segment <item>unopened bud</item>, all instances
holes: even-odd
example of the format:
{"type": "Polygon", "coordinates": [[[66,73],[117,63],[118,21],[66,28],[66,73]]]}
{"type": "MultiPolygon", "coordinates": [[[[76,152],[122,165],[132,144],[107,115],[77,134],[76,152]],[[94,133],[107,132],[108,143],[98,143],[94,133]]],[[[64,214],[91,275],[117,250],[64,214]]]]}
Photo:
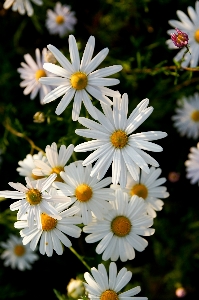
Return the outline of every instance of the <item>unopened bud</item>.
{"type": "Polygon", "coordinates": [[[54,58],[56,57],[52,54],[53,53],[48,50],[45,56],[45,60],[47,63],[51,63],[56,64],[57,62],[56,58],[54,58]]]}
{"type": "Polygon", "coordinates": [[[178,298],[182,298],[186,296],[186,290],[182,287],[180,287],[176,289],[175,293],[178,298]]]}
{"type": "Polygon", "coordinates": [[[189,41],[188,35],[177,28],[174,29],[177,31],[177,35],[176,33],[172,33],[171,36],[171,40],[173,41],[174,45],[178,47],[179,48],[187,47],[188,45],[188,39],[189,41]]]}
{"type": "Polygon", "coordinates": [[[45,117],[43,113],[41,112],[36,112],[33,117],[33,122],[38,123],[43,123],[45,121],[45,117]]]}
{"type": "Polygon", "coordinates": [[[168,175],[168,180],[171,182],[175,182],[179,181],[180,177],[180,173],[172,171],[172,173],[171,171],[168,175]]]}

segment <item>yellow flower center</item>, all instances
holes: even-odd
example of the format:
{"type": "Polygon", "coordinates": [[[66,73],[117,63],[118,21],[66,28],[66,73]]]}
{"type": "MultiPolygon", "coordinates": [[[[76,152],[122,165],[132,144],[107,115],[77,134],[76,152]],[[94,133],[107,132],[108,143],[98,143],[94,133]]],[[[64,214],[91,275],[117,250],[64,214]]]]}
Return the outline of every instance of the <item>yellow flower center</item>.
{"type": "Polygon", "coordinates": [[[36,189],[30,189],[26,194],[26,199],[30,204],[31,205],[35,205],[39,204],[42,200],[42,195],[40,191],[36,189]]]}
{"type": "Polygon", "coordinates": [[[44,176],[38,176],[32,173],[31,176],[34,180],[36,180],[46,177],[44,176]]]}
{"type": "Polygon", "coordinates": [[[62,166],[59,166],[52,168],[51,174],[56,173],[57,175],[56,179],[55,180],[55,181],[64,182],[64,181],[59,174],[60,174],[61,171],[64,171],[64,168],[62,166]]]}
{"type": "Polygon", "coordinates": [[[130,194],[131,196],[136,195],[139,197],[143,197],[141,198],[146,199],[148,195],[148,190],[145,185],[141,184],[138,184],[134,185],[130,191],[130,194]]]}
{"type": "Polygon", "coordinates": [[[196,111],[193,111],[191,115],[191,118],[194,122],[198,122],[199,120],[199,110],[194,110],[196,111]]]}
{"type": "Polygon", "coordinates": [[[56,19],[55,20],[58,25],[59,23],[59,25],[64,23],[64,17],[60,15],[56,16],[56,19]]]}
{"type": "Polygon", "coordinates": [[[70,79],[72,87],[77,90],[81,90],[85,88],[87,86],[88,78],[87,80],[87,75],[81,72],[77,72],[73,74],[70,79]]]}
{"type": "Polygon", "coordinates": [[[197,30],[196,31],[194,37],[197,43],[198,42],[199,44],[199,29],[197,30]]]}
{"type": "Polygon", "coordinates": [[[85,202],[89,201],[92,196],[93,193],[91,187],[86,184],[81,184],[76,188],[75,193],[75,195],[77,199],[81,202],[85,202]]]}
{"type": "Polygon", "coordinates": [[[130,221],[127,217],[123,216],[117,216],[111,223],[111,229],[113,233],[119,237],[123,237],[129,234],[130,231],[132,226],[130,221]]]}
{"type": "Polygon", "coordinates": [[[23,256],[26,250],[24,246],[19,244],[20,245],[16,245],[14,248],[14,254],[17,256],[23,256]]]}
{"type": "Polygon", "coordinates": [[[49,231],[55,228],[57,224],[57,220],[44,213],[41,214],[41,219],[42,229],[45,231],[49,231]]]}
{"type": "Polygon", "coordinates": [[[125,132],[121,130],[118,130],[116,131],[111,135],[110,140],[114,147],[116,148],[120,148],[120,149],[125,147],[128,141],[128,137],[126,133],[125,132]]]}
{"type": "Polygon", "coordinates": [[[101,295],[100,300],[117,300],[119,299],[117,293],[115,291],[111,290],[108,290],[104,291],[101,295]]]}
{"type": "Polygon", "coordinates": [[[42,77],[46,77],[46,72],[42,69],[38,70],[37,70],[35,74],[35,77],[37,81],[42,77]]]}

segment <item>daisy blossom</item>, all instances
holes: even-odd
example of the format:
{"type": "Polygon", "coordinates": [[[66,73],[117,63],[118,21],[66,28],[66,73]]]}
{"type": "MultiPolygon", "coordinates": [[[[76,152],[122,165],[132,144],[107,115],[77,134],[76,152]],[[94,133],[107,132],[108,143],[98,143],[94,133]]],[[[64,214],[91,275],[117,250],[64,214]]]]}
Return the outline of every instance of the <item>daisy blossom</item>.
{"type": "Polygon", "coordinates": [[[51,146],[47,145],[45,150],[46,154],[46,161],[41,160],[41,159],[37,160],[33,160],[36,167],[32,171],[35,176],[48,176],[53,173],[57,174],[55,181],[63,181],[61,177],[60,176],[60,172],[63,171],[66,164],[70,158],[72,154],[74,149],[74,145],[72,144],[71,144],[67,147],[67,149],[65,145],[61,145],[61,146],[58,154],[57,145],[54,141],[51,146]]]}
{"type": "Polygon", "coordinates": [[[186,172],[187,172],[186,176],[189,180],[190,179],[191,184],[199,183],[199,143],[197,143],[197,148],[195,147],[191,147],[190,150],[190,154],[189,152],[188,157],[189,158],[186,162],[185,160],[186,172]]]}
{"type": "Polygon", "coordinates": [[[74,30],[74,25],[76,24],[77,20],[74,15],[75,13],[71,11],[71,7],[67,5],[63,5],[59,2],[57,2],[55,6],[54,11],[50,9],[47,10],[47,14],[46,25],[47,28],[51,34],[59,34],[60,37],[62,37],[68,33],[74,30]]]}
{"type": "Polygon", "coordinates": [[[174,121],[174,125],[180,134],[182,136],[186,136],[189,138],[197,139],[199,136],[199,94],[195,93],[194,95],[187,98],[185,97],[181,100],[183,101],[178,101],[178,105],[179,107],[174,111],[176,111],[176,115],[172,116],[172,120],[174,121]]]}
{"type": "MultiPolygon", "coordinates": [[[[180,20],[181,21],[174,20],[170,20],[169,23],[172,27],[177,28],[184,32],[188,35],[189,41],[189,48],[190,52],[184,53],[187,51],[187,47],[183,47],[174,58],[176,61],[180,61],[183,57],[184,55],[184,60],[181,65],[186,68],[189,64],[192,67],[196,67],[198,66],[199,56],[199,1],[195,1],[195,11],[193,7],[189,6],[187,10],[188,10],[189,17],[183,12],[179,10],[177,10],[177,15],[180,20]]],[[[166,43],[170,49],[179,49],[178,47],[174,45],[172,40],[170,38],[166,43]]],[[[171,29],[167,31],[169,35],[173,33],[173,29],[171,29]]]]}
{"type": "Polygon", "coordinates": [[[69,197],[64,197],[57,195],[52,196],[45,191],[50,187],[52,183],[55,179],[57,175],[53,174],[46,179],[39,179],[34,181],[30,181],[29,177],[25,177],[27,185],[26,187],[20,183],[9,182],[9,185],[17,191],[0,191],[0,195],[6,198],[17,199],[22,199],[17,201],[10,205],[11,212],[12,211],[18,210],[17,217],[19,220],[26,212],[28,217],[27,221],[30,227],[34,225],[34,218],[38,226],[40,225],[40,216],[41,212],[44,212],[55,218],[60,218],[57,211],[49,202],[53,202],[57,203],[62,202],[69,202],[71,201],[69,197]]]}
{"type": "Polygon", "coordinates": [[[55,206],[56,211],[58,211],[59,218],[56,219],[49,215],[41,211],[40,213],[41,223],[41,227],[38,227],[36,223],[30,228],[26,220],[20,220],[15,222],[14,226],[19,229],[23,228],[20,232],[23,239],[22,241],[24,245],[30,244],[30,248],[34,251],[40,239],[39,251],[42,255],[47,254],[47,256],[52,256],[53,250],[59,255],[63,255],[63,250],[62,243],[67,247],[71,247],[72,243],[71,242],[66,235],[77,238],[81,235],[81,230],[78,226],[74,225],[83,223],[81,217],[75,215],[79,210],[80,208],[74,207],[64,210],[66,205],[64,204],[59,204],[55,206]]]}
{"type": "Polygon", "coordinates": [[[25,96],[26,95],[30,94],[30,99],[33,100],[39,92],[40,98],[40,102],[42,105],[42,100],[46,94],[47,95],[52,89],[53,88],[50,86],[44,86],[39,82],[39,78],[44,76],[49,77],[53,75],[49,72],[44,70],[43,65],[44,63],[47,50],[46,48],[43,49],[41,54],[39,49],[37,48],[35,51],[36,59],[36,63],[33,59],[30,54],[25,54],[24,57],[26,63],[22,62],[21,65],[22,67],[17,69],[17,70],[20,74],[20,78],[24,80],[20,83],[20,87],[25,88],[23,92],[25,96]]]}
{"type": "Polygon", "coordinates": [[[28,177],[32,180],[40,179],[39,178],[39,177],[33,174],[32,171],[35,167],[34,159],[35,160],[40,160],[45,161],[46,159],[46,157],[42,154],[41,150],[38,154],[31,155],[31,154],[26,155],[26,157],[23,161],[19,161],[18,163],[20,167],[17,168],[17,170],[19,173],[19,175],[23,176],[28,177]]]}
{"type": "Polygon", "coordinates": [[[12,9],[13,11],[17,11],[22,15],[23,15],[27,12],[28,17],[29,16],[32,16],[34,12],[31,2],[31,1],[36,4],[38,5],[42,5],[43,4],[42,0],[6,0],[3,5],[4,9],[7,9],[11,7],[12,5],[12,9]]]}
{"type": "Polygon", "coordinates": [[[109,201],[115,200],[113,191],[109,188],[104,188],[111,183],[111,177],[107,177],[100,181],[97,178],[97,176],[91,177],[90,174],[92,166],[83,167],[82,162],[78,162],[72,163],[68,166],[64,168],[65,172],[61,172],[60,175],[64,181],[64,183],[58,182],[54,182],[53,186],[59,189],[58,193],[61,195],[65,195],[70,197],[75,206],[79,207],[80,211],[79,213],[82,217],[83,223],[86,224],[90,223],[92,220],[92,212],[98,219],[102,219],[105,212],[111,208],[109,201]]]}
{"type": "Polygon", "coordinates": [[[57,48],[52,45],[47,45],[48,48],[53,54],[62,67],[60,67],[50,63],[45,63],[43,67],[46,70],[55,74],[60,77],[50,78],[45,77],[40,78],[40,82],[45,85],[53,85],[57,87],[42,99],[44,104],[51,102],[61,96],[63,96],[56,109],[55,113],[59,115],[64,111],[74,97],[73,109],[72,114],[72,118],[75,122],[79,117],[82,101],[91,116],[95,117],[95,111],[90,98],[89,94],[98,100],[108,105],[112,105],[112,101],[106,96],[118,96],[119,92],[110,89],[105,87],[115,85],[119,83],[119,79],[107,78],[102,78],[113,74],[121,70],[123,66],[117,65],[107,67],[94,71],[106,57],[108,53],[108,47],[102,50],[92,59],[95,43],[95,39],[92,35],[88,41],[85,48],[82,59],[80,64],[80,59],[76,41],[74,35],[69,35],[69,48],[71,63],[68,60],[57,48]]]}
{"type": "Polygon", "coordinates": [[[134,287],[129,290],[122,293],[119,293],[122,288],[128,284],[132,276],[132,272],[128,271],[125,267],[120,270],[117,275],[117,265],[112,261],[109,266],[109,277],[104,265],[99,263],[97,270],[95,267],[91,268],[91,272],[92,276],[87,272],[83,275],[87,283],[84,283],[86,289],[88,293],[89,300],[127,300],[133,299],[140,300],[147,300],[147,297],[132,297],[140,292],[140,286],[134,287]]]}
{"type": "Polygon", "coordinates": [[[129,200],[128,194],[119,189],[115,191],[116,201],[112,201],[112,209],[108,211],[103,220],[94,219],[91,223],[84,227],[83,230],[86,233],[90,233],[85,239],[87,243],[93,243],[101,240],[96,248],[97,255],[103,252],[102,259],[105,260],[111,259],[113,261],[117,261],[119,257],[123,262],[134,259],[135,255],[134,247],[139,252],[144,250],[148,244],[146,240],[138,235],[149,236],[154,233],[154,228],[149,228],[153,223],[153,218],[147,214],[147,206],[143,199],[135,195],[129,200]]]}
{"type": "MultiPolygon", "coordinates": [[[[162,172],[160,168],[154,169],[156,168],[152,167],[150,168],[150,172],[148,175],[146,172],[142,171],[140,177],[139,175],[139,180],[134,180],[128,171],[127,178],[127,182],[126,187],[122,190],[128,194],[130,198],[134,195],[135,195],[144,199],[146,204],[147,204],[147,212],[151,217],[155,218],[156,216],[156,211],[158,211],[162,210],[162,205],[163,207],[164,202],[157,198],[167,198],[170,194],[166,191],[166,187],[162,186],[159,185],[162,185],[165,181],[166,183],[166,178],[158,178],[162,172]]],[[[121,187],[118,185],[111,185],[111,188],[115,189],[119,189],[121,187]]]]}
{"type": "Polygon", "coordinates": [[[22,238],[11,234],[6,242],[0,242],[0,245],[4,250],[1,255],[1,259],[5,259],[4,266],[11,266],[12,269],[16,269],[16,268],[22,271],[26,269],[30,269],[32,268],[31,264],[36,260],[39,258],[37,254],[33,253],[29,246],[24,246],[22,243],[22,238]]]}
{"type": "Polygon", "coordinates": [[[78,118],[78,122],[89,129],[79,129],[75,130],[75,133],[86,138],[92,138],[96,140],[83,143],[75,147],[74,151],[79,152],[95,151],[91,154],[83,161],[83,165],[88,165],[97,160],[91,172],[91,176],[94,176],[98,174],[98,178],[103,178],[112,162],[112,183],[117,185],[118,181],[123,189],[126,185],[127,168],[134,180],[138,180],[138,176],[137,165],[148,174],[150,171],[147,163],[157,167],[159,166],[158,162],[142,150],[158,152],[164,150],[159,145],[149,142],[151,141],[163,138],[168,135],[164,132],[158,131],[151,131],[140,133],[132,134],[148,117],[152,113],[153,109],[152,107],[148,107],[149,100],[145,99],[140,102],[127,119],[128,107],[128,95],[124,94],[122,98],[114,98],[113,105],[113,110],[108,106],[102,104],[104,114],[95,108],[99,123],[82,117],[78,118]]]}

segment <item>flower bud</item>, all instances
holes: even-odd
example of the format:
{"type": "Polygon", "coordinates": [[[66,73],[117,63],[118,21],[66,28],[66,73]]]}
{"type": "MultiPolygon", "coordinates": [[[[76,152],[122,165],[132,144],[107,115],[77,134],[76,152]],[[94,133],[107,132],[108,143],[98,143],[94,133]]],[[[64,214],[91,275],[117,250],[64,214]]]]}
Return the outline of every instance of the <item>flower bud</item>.
{"type": "Polygon", "coordinates": [[[41,112],[36,112],[33,117],[33,122],[38,123],[43,123],[45,121],[45,117],[43,113],[41,112]]]}
{"type": "Polygon", "coordinates": [[[175,293],[178,298],[182,298],[186,296],[186,290],[182,287],[180,287],[176,289],[175,293]]]}
{"type": "Polygon", "coordinates": [[[174,29],[177,31],[177,35],[176,33],[172,33],[171,36],[171,40],[173,41],[174,45],[178,47],[179,48],[187,47],[189,38],[188,39],[188,35],[177,28],[174,29]]]}

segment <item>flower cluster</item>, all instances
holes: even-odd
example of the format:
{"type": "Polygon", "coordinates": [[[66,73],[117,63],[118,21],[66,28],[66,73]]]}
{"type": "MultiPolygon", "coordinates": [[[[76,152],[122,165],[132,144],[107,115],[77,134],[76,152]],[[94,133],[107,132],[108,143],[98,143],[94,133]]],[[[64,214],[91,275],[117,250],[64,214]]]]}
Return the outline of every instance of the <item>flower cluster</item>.
{"type": "MultiPolygon", "coordinates": [[[[108,77],[122,70],[122,65],[114,65],[97,69],[109,52],[108,48],[102,49],[94,58],[95,37],[90,35],[81,59],[76,40],[73,35],[69,35],[69,50],[70,60],[54,46],[50,44],[40,53],[40,49],[35,49],[36,61],[28,54],[24,55],[25,61],[18,70],[22,80],[20,86],[24,88],[24,93],[34,99],[39,92],[41,104],[47,104],[62,96],[55,112],[58,116],[66,110],[73,99],[72,120],[77,121],[86,128],[74,130],[76,134],[90,140],[77,145],[61,145],[58,151],[58,145],[54,142],[50,145],[46,145],[45,151],[37,154],[28,154],[25,159],[20,161],[17,170],[21,176],[25,178],[26,184],[9,182],[13,190],[0,191],[0,196],[18,200],[10,205],[10,210],[17,211],[17,220],[13,226],[20,230],[21,242],[20,250],[12,243],[12,255],[7,251],[1,258],[11,257],[5,262],[13,267],[18,265],[21,270],[30,267],[28,262],[32,262],[38,257],[29,254],[38,249],[42,255],[52,256],[54,251],[59,255],[63,255],[63,245],[70,249],[72,245],[71,238],[79,238],[82,231],[87,234],[85,239],[86,243],[98,243],[96,247],[96,253],[102,256],[103,261],[111,260],[109,267],[109,277],[103,264],[91,269],[92,276],[85,272],[85,282],[84,286],[90,299],[132,299],[140,290],[140,286],[120,293],[121,289],[131,280],[132,273],[123,268],[117,273],[117,267],[115,261],[120,260],[124,262],[135,258],[135,250],[142,253],[148,245],[148,241],[144,238],[154,234],[155,229],[151,228],[158,211],[162,209],[164,203],[161,199],[167,198],[169,194],[164,184],[166,180],[164,177],[159,178],[162,171],[157,161],[148,152],[161,152],[164,148],[153,142],[167,136],[167,132],[157,131],[136,132],[153,111],[153,107],[149,105],[149,99],[144,99],[129,113],[129,98],[127,93],[122,94],[108,87],[119,84],[119,79],[108,77]],[[75,152],[92,152],[83,160],[72,161],[75,152]],[[80,116],[82,101],[91,118],[80,116]],[[93,105],[93,97],[97,100],[98,108],[93,105]],[[22,258],[16,260],[17,255],[22,258]],[[23,255],[27,250],[27,256],[23,255]]],[[[46,25],[51,34],[58,34],[62,37],[72,30],[77,21],[69,6],[57,3],[54,11],[48,9],[46,25]]],[[[175,36],[176,45],[187,37],[178,30],[178,37],[175,36]]],[[[45,119],[42,113],[35,116],[35,122],[42,123],[45,119]]],[[[135,297],[136,299],[145,300],[147,297],[135,297]]],[[[8,249],[7,245],[3,242],[2,247],[8,249]]],[[[17,0],[15,0],[12,7],[16,7],[17,0]]],[[[19,243],[13,236],[12,241],[19,243]]],[[[28,0],[22,3],[27,6],[28,0]]],[[[22,13],[21,7],[17,9],[22,13]]],[[[30,16],[30,10],[26,8],[30,16]]]]}

